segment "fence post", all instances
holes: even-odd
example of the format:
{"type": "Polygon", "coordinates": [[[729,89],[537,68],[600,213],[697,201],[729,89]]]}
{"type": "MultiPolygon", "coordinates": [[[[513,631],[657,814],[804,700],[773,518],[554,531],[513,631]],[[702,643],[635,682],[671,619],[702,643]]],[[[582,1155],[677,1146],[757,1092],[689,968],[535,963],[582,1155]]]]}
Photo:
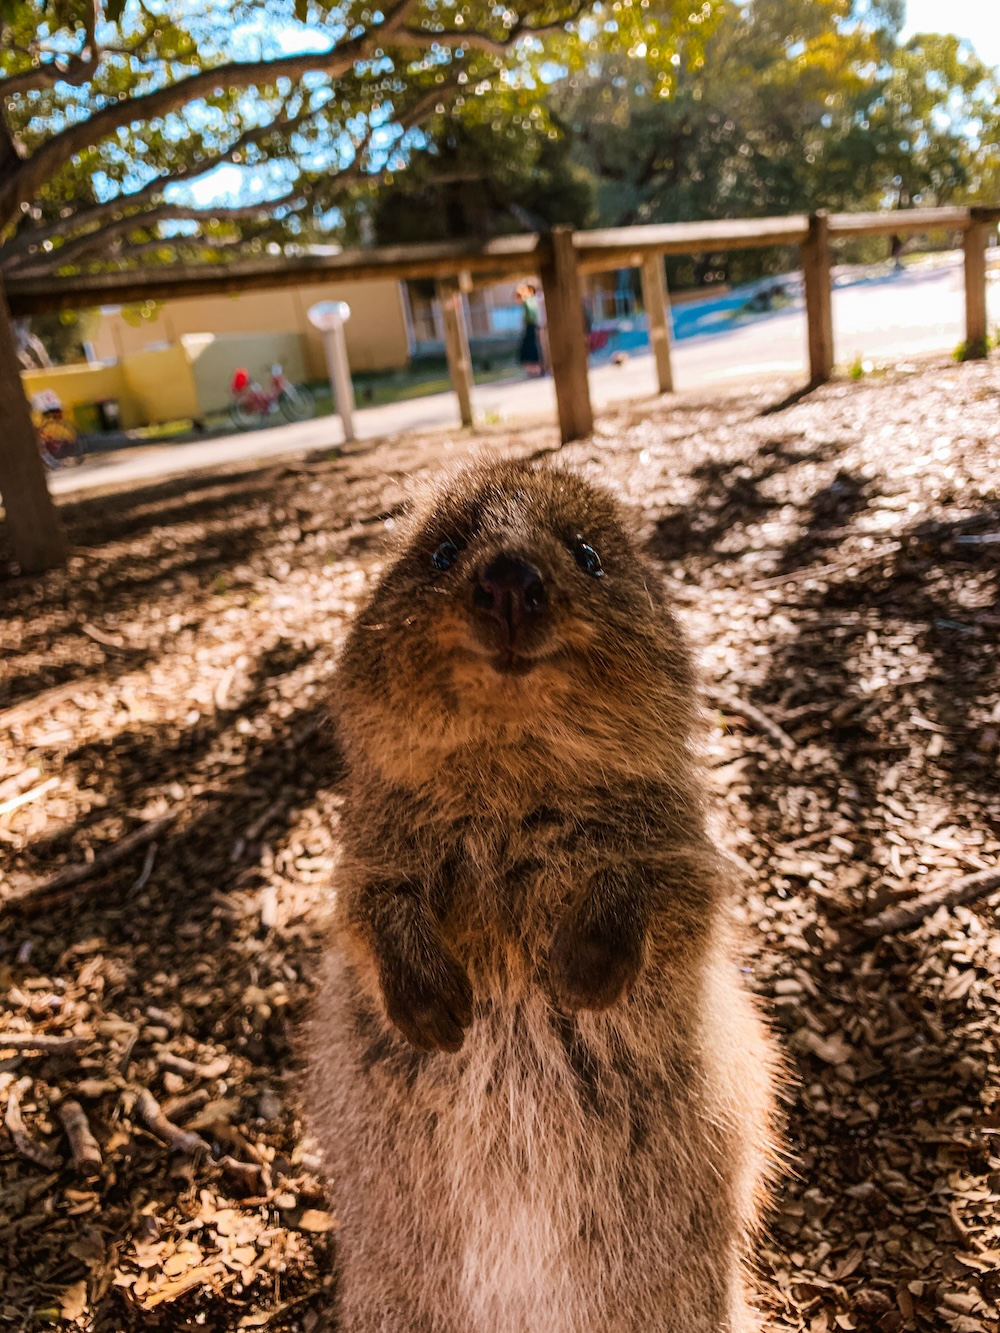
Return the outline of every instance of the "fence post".
{"type": "Polygon", "coordinates": [[[458,399],[462,426],[473,426],[472,396],[473,378],[463,298],[460,284],[454,280],[442,279],[437,282],[437,295],[441,308],[444,322],[446,354],[450,378],[458,399]]]}
{"type": "Polygon", "coordinates": [[[831,376],[834,363],[834,344],[832,310],[832,281],[828,215],[822,211],[810,215],[808,237],[801,247],[807,318],[810,383],[816,385],[826,382],[831,376]]]}
{"type": "Polygon", "coordinates": [[[660,393],[670,393],[674,389],[671,358],[670,319],[669,297],[665,276],[663,255],[658,254],[647,256],[642,265],[641,274],[644,306],[646,310],[650,345],[655,359],[658,389],[660,393]]]}
{"type": "Polygon", "coordinates": [[[22,383],[14,335],[3,287],[0,282],[0,401],[3,405],[3,425],[0,431],[0,488],[13,555],[23,572],[34,573],[63,564],[67,553],[66,539],[54,504],[48,491],[43,464],[22,383]]]}
{"type": "Polygon", "coordinates": [[[963,237],[964,261],[966,329],[965,346],[965,359],[975,359],[985,357],[987,353],[987,279],[986,256],[989,228],[988,224],[977,219],[977,209],[970,209],[970,224],[963,237]]]}
{"type": "Polygon", "coordinates": [[[582,289],[571,227],[553,227],[550,236],[551,247],[542,267],[542,278],[551,365],[555,385],[560,432],[563,443],[586,437],[594,430],[588,379],[588,348],[584,317],[582,289]]]}

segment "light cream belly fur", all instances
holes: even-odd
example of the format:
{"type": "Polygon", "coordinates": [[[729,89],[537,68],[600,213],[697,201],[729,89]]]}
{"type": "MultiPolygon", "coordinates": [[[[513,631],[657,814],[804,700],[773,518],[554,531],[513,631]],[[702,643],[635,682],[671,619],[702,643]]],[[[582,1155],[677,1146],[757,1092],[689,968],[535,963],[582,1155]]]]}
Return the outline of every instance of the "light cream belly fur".
{"type": "Polygon", "coordinates": [[[580,1047],[572,1056],[545,997],[536,992],[512,1010],[498,1004],[472,1024],[460,1056],[427,1056],[411,1078],[358,1067],[350,1021],[352,998],[347,978],[335,963],[328,975],[316,1028],[325,1052],[317,1070],[315,1127],[328,1155],[338,1211],[343,1215],[341,1258],[345,1327],[398,1333],[683,1333],[741,1333],[753,1327],[739,1288],[732,1288],[732,1253],[706,1257],[698,1232],[699,1210],[730,1217],[735,1250],[739,1251],[766,1145],[754,1127],[767,1101],[767,1062],[759,1026],[730,962],[706,967],[700,986],[705,1033],[712,1032],[696,1068],[671,1068],[667,1014],[635,1002],[613,1015],[580,1015],[580,1047]],[[393,1304],[386,1265],[409,1303],[397,1321],[375,1309],[393,1304]],[[672,1315],[677,1306],[688,1312],[682,1328],[672,1315]]]}

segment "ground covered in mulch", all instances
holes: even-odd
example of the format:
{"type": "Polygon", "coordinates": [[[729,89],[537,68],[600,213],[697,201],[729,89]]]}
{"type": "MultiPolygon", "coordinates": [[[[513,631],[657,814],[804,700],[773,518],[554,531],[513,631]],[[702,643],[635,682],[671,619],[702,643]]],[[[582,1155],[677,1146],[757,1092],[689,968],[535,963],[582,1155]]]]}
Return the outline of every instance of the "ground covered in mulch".
{"type": "MultiPolygon", "coordinates": [[[[408,438],[354,456],[188,479],[64,506],[74,548],[68,571],[0,583],[0,1109],[0,1328],[311,1330],[321,1328],[335,1273],[336,1229],[296,1098],[302,1070],[295,1029],[305,1013],[337,847],[340,762],[323,710],[343,629],[378,569],[411,475],[478,448],[533,453],[555,448],[553,432],[408,438]]],[[[639,506],[649,544],[698,647],[714,705],[710,754],[732,849],[744,864],[751,979],[773,1010],[790,1058],[789,1162],[764,1250],[765,1301],[778,1329],[996,1330],[1000,1297],[1000,1111],[996,1027],[1000,958],[997,895],[933,913],[911,930],[874,936],[863,925],[881,912],[996,865],[1000,848],[1000,603],[1000,376],[996,363],[940,366],[827,388],[784,404],[774,386],[724,399],[649,403],[603,418],[592,440],[562,450],[563,458],[608,480],[639,506]]]]}

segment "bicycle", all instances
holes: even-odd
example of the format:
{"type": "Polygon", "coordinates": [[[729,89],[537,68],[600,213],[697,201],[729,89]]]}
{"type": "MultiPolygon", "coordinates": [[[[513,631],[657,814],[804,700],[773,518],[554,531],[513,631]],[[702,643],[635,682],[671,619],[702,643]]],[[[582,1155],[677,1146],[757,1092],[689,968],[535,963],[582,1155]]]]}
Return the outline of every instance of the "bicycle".
{"type": "Polygon", "coordinates": [[[292,384],[284,375],[281,365],[275,364],[271,369],[271,385],[266,389],[251,379],[247,370],[242,368],[235,370],[231,383],[230,417],[238,429],[245,430],[261,424],[278,410],[291,422],[305,420],[313,414],[314,402],[311,392],[304,386],[292,384]]]}

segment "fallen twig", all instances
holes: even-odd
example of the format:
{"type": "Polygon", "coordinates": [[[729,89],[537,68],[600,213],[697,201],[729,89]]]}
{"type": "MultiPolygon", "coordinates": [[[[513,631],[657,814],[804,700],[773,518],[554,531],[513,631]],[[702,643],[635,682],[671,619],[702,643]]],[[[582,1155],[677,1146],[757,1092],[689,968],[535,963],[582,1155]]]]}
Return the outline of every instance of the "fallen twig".
{"type": "Polygon", "coordinates": [[[0,728],[6,729],[31,720],[72,697],[77,692],[94,686],[103,678],[98,675],[90,675],[43,691],[0,712],[0,728]]]}
{"type": "Polygon", "coordinates": [[[0,803],[0,815],[6,814],[38,799],[60,784],[58,777],[53,777],[29,790],[0,803]]]}
{"type": "Polygon", "coordinates": [[[175,809],[168,814],[148,822],[98,853],[92,861],[72,865],[17,892],[0,906],[8,906],[15,902],[20,903],[74,886],[101,874],[156,838],[176,819],[180,811],[175,809]]]}
{"type": "Polygon", "coordinates": [[[208,1151],[208,1147],[204,1140],[194,1133],[183,1130],[167,1118],[153,1095],[146,1088],[140,1088],[136,1100],[136,1110],[140,1118],[153,1134],[168,1146],[172,1152],[186,1154],[197,1157],[204,1156],[208,1151]]]}
{"type": "Polygon", "coordinates": [[[217,710],[226,711],[229,707],[229,692],[236,675],[236,667],[234,663],[225,669],[214,690],[213,699],[217,710]]]}
{"type": "Polygon", "coordinates": [[[256,841],[267,826],[280,815],[287,803],[282,797],[270,804],[258,818],[248,825],[244,832],[244,839],[248,844],[256,841]]]}
{"type": "Polygon", "coordinates": [[[23,1054],[37,1053],[46,1055],[71,1051],[86,1045],[92,1039],[82,1036],[60,1036],[44,1034],[19,1033],[0,1033],[0,1050],[13,1050],[23,1054]]]}
{"type": "Polygon", "coordinates": [[[874,937],[880,937],[906,930],[918,924],[942,906],[949,908],[974,901],[996,889],[1000,889],[1000,868],[995,867],[965,876],[952,885],[924,895],[901,907],[887,909],[874,917],[866,919],[863,924],[865,933],[874,937]]]}
{"type": "Polygon", "coordinates": [[[150,1004],[146,1010],[146,1014],[150,1021],[165,1027],[172,1032],[178,1030],[181,1025],[180,1021],[174,1012],[150,1004]]]}
{"type": "Polygon", "coordinates": [[[130,894],[138,893],[145,886],[149,879],[155,862],[157,851],[157,846],[155,842],[150,844],[147,849],[142,868],[139,875],[134,882],[129,890],[130,894]]]}
{"type": "Polygon", "coordinates": [[[775,741],[783,751],[794,753],[797,747],[793,739],[779,726],[762,711],[733,692],[714,686],[708,686],[706,693],[715,704],[740,714],[775,741]]]}
{"type": "Polygon", "coordinates": [[[892,543],[877,550],[821,566],[807,566],[751,582],[748,586],[751,591],[764,590],[810,579],[823,579],[835,574],[855,568],[861,571],[881,562],[899,550],[899,543],[892,543]]]}
{"type": "Polygon", "coordinates": [[[163,1051],[158,1054],[158,1063],[163,1070],[174,1073],[185,1078],[197,1078],[201,1080],[209,1080],[220,1077],[227,1071],[230,1065],[229,1056],[220,1056],[203,1065],[169,1052],[163,1051]]]}
{"type": "Polygon", "coordinates": [[[102,631],[90,622],[80,624],[80,629],[84,634],[103,647],[115,651],[126,653],[144,651],[142,649],[126,642],[120,635],[110,635],[102,631]]]}
{"type": "Polygon", "coordinates": [[[210,1100],[210,1093],[204,1089],[198,1089],[190,1093],[168,1099],[163,1105],[162,1109],[164,1114],[167,1118],[176,1122],[185,1120],[206,1106],[210,1100]]]}
{"type": "Polygon", "coordinates": [[[99,1174],[102,1164],[102,1156],[99,1144],[92,1133],[85,1112],[78,1101],[68,1099],[59,1104],[58,1115],[65,1131],[70,1145],[74,1167],[84,1175],[91,1176],[99,1174]]]}
{"type": "Polygon", "coordinates": [[[27,1132],[20,1109],[20,1096],[31,1084],[31,1079],[23,1079],[10,1088],[5,1117],[5,1126],[17,1151],[24,1157],[47,1170],[51,1171],[62,1167],[62,1160],[42,1144],[37,1143],[27,1132]]]}
{"type": "Polygon", "coordinates": [[[229,1176],[238,1181],[247,1189],[260,1191],[269,1189],[271,1185],[270,1173],[265,1165],[241,1162],[227,1153],[218,1159],[218,1164],[229,1176]]]}

